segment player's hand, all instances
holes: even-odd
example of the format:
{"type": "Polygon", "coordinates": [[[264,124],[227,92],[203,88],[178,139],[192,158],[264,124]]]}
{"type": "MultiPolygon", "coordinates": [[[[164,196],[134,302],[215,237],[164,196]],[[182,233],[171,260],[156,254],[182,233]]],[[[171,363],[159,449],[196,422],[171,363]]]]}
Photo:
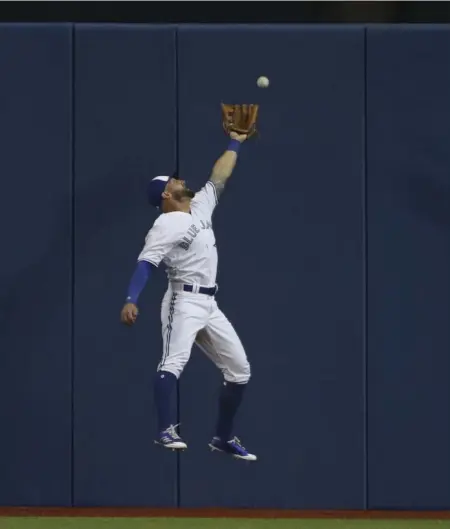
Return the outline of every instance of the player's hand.
{"type": "Polygon", "coordinates": [[[122,323],[123,323],[130,326],[134,324],[136,320],[139,313],[138,308],[134,303],[126,303],[122,309],[121,314],[121,319],[122,323]]]}
{"type": "Polygon", "coordinates": [[[243,142],[247,139],[247,135],[245,134],[239,134],[235,132],[231,131],[233,132],[230,132],[230,138],[234,140],[236,140],[242,143],[243,142]]]}

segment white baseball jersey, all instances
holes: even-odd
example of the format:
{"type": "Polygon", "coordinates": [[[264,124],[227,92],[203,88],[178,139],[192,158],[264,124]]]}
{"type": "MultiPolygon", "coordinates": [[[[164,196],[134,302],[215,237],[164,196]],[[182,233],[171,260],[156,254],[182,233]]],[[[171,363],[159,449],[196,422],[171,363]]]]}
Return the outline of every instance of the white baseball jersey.
{"type": "Polygon", "coordinates": [[[147,261],[157,267],[162,262],[167,266],[167,274],[170,281],[197,285],[207,287],[214,287],[216,283],[218,256],[211,218],[217,202],[217,193],[213,183],[209,180],[204,187],[197,193],[191,202],[191,213],[179,212],[180,211],[161,214],[147,234],[144,247],[137,259],[147,261]]]}
{"type": "Polygon", "coordinates": [[[208,181],[192,200],[190,213],[172,212],[160,215],[148,233],[138,260],[148,261],[157,267],[162,261],[166,266],[169,282],[169,287],[162,301],[161,314],[163,345],[163,354],[158,367],[158,371],[167,371],[179,377],[190,357],[192,347],[195,342],[205,354],[221,371],[226,381],[237,383],[246,383],[250,377],[250,366],[243,346],[233,326],[219,308],[214,296],[185,291],[181,288],[175,288],[183,283],[206,287],[215,287],[218,257],[211,218],[217,203],[217,193],[214,184],[208,181]]]}

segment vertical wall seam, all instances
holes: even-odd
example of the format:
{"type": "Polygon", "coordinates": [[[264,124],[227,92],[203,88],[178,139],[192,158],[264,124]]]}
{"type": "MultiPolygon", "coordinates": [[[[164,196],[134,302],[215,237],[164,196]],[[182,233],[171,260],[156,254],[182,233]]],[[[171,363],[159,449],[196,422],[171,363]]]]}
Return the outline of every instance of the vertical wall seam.
{"type": "Polygon", "coordinates": [[[364,79],[363,96],[363,116],[362,120],[363,126],[363,181],[362,190],[363,220],[363,388],[364,410],[364,481],[363,485],[364,489],[364,509],[368,510],[369,502],[369,466],[368,455],[369,444],[368,431],[369,427],[368,406],[368,195],[367,190],[368,182],[367,178],[368,174],[367,163],[367,27],[365,27],[363,41],[363,75],[364,79]]]}
{"type": "Polygon", "coordinates": [[[74,506],[75,502],[75,401],[75,309],[75,24],[71,24],[71,96],[70,94],[71,114],[71,169],[71,187],[70,191],[71,203],[71,292],[71,321],[70,328],[71,370],[71,505],[74,506]]]}
{"type": "MultiPolygon", "coordinates": [[[[175,25],[174,38],[174,57],[175,79],[175,171],[176,175],[179,175],[179,99],[179,74],[178,53],[179,49],[178,36],[179,27],[175,25]]],[[[177,450],[176,481],[176,507],[179,508],[181,504],[181,454],[177,450]]],[[[181,414],[180,405],[181,401],[180,394],[180,379],[177,382],[176,400],[177,400],[176,406],[177,410],[177,424],[181,424],[181,414]]]]}

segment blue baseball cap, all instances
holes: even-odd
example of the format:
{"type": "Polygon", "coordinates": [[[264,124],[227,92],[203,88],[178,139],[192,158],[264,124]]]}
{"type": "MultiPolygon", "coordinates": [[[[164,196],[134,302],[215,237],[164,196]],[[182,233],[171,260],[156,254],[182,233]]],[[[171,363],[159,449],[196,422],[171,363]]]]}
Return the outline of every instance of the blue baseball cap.
{"type": "Polygon", "coordinates": [[[163,176],[157,176],[150,181],[148,185],[147,192],[148,199],[150,204],[155,207],[159,209],[161,207],[162,199],[162,194],[164,191],[167,184],[171,177],[162,175],[163,176]]]}

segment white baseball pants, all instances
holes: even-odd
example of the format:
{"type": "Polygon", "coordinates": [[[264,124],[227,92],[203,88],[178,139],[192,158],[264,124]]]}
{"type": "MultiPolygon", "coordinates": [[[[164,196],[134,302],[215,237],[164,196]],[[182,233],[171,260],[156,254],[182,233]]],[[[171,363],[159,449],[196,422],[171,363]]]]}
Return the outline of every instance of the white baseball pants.
{"type": "Polygon", "coordinates": [[[226,381],[234,383],[247,383],[250,377],[250,366],[243,346],[233,326],[219,308],[214,297],[203,294],[173,290],[170,285],[162,301],[161,315],[163,342],[163,355],[157,369],[172,373],[178,378],[181,374],[190,357],[192,347],[195,342],[205,354],[221,371],[226,381]]]}

